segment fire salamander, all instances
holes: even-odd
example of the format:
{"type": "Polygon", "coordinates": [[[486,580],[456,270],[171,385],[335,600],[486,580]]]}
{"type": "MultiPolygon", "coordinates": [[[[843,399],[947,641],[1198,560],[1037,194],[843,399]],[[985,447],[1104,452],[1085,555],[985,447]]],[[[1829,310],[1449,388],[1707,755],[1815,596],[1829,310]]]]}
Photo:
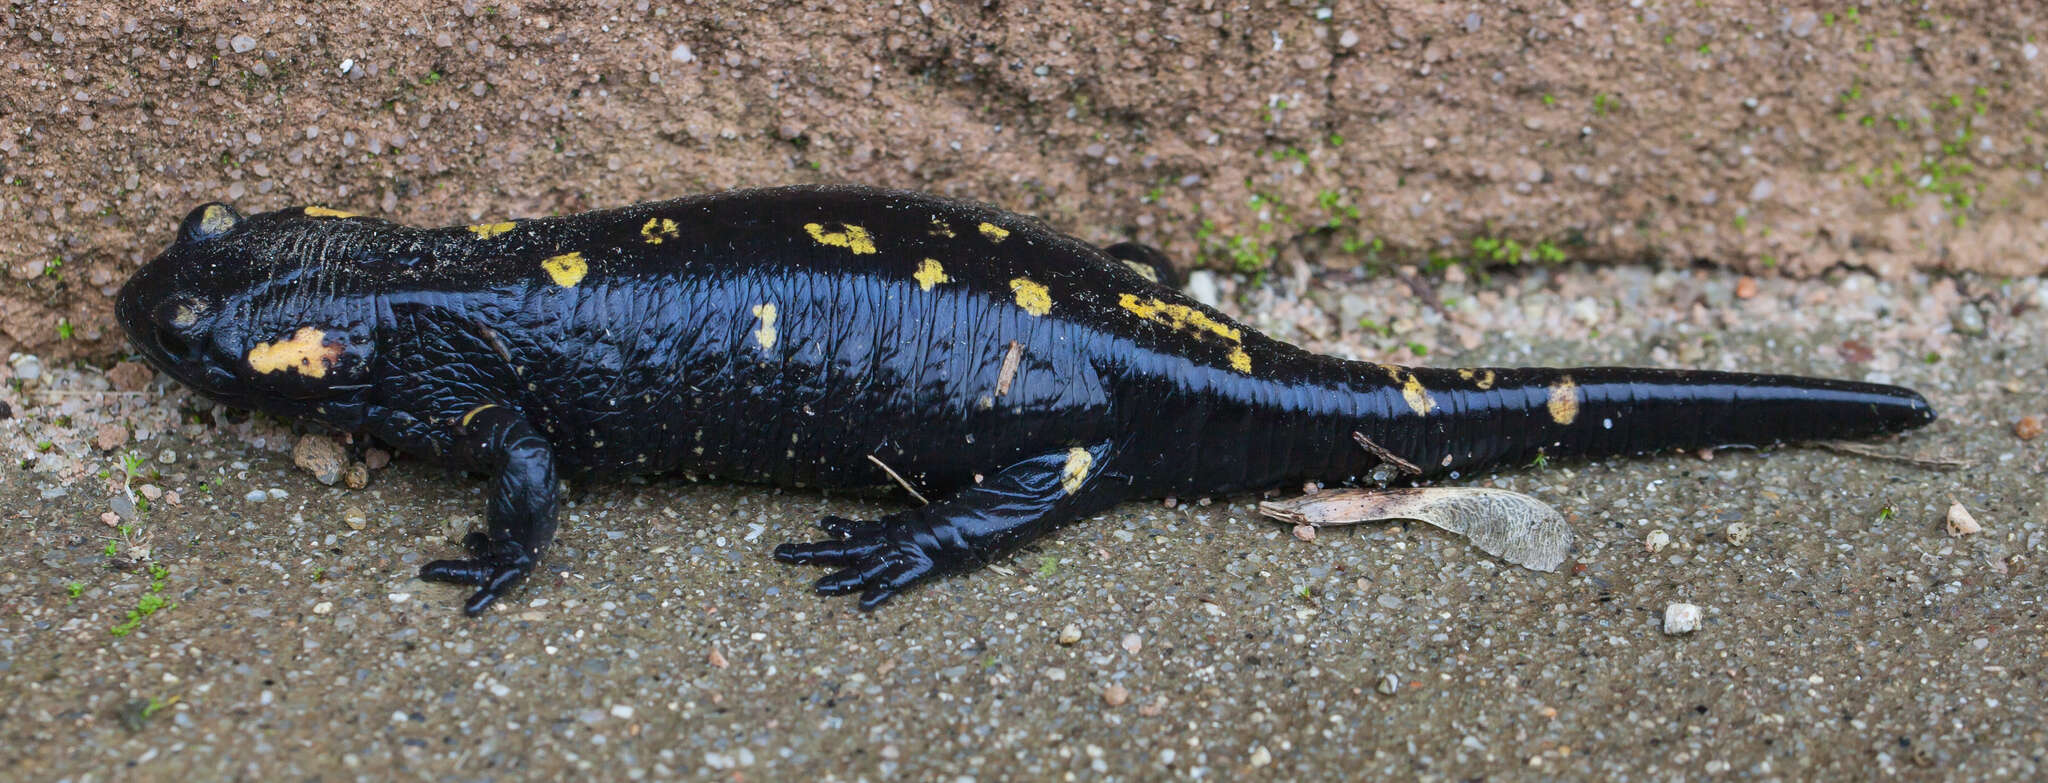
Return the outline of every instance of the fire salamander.
{"type": "Polygon", "coordinates": [[[1366,478],[1382,463],[1411,463],[1425,480],[1550,457],[1637,454],[1669,449],[1872,436],[1927,424],[1936,416],[1921,395],[1895,386],[1771,375],[1619,368],[1434,369],[1342,360],[1273,340],[1172,288],[1162,255],[1136,243],[1098,248],[1011,212],[926,195],[856,187],[789,187],[714,194],[559,217],[421,229],[315,206],[244,216],[226,204],[203,204],[183,219],[173,243],[120,290],[117,317],[154,367],[222,403],[359,431],[422,458],[492,475],[485,532],[467,537],[467,557],[428,563],[421,578],[474,586],[471,615],[499,600],[534,568],[559,524],[558,477],[589,481],[658,472],[818,489],[885,486],[891,469],[932,501],[876,520],[823,519],[827,540],[780,545],[777,560],[835,568],[814,585],[821,595],[857,593],[867,609],[934,575],[971,570],[1052,530],[1128,499],[1232,493],[1366,478]]]}

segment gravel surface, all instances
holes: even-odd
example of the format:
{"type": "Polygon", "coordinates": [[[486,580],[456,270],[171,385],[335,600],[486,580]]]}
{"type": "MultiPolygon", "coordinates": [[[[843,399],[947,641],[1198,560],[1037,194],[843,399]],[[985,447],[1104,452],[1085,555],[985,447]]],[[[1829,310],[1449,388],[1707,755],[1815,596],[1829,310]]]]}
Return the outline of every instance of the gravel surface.
{"type": "MultiPolygon", "coordinates": [[[[732,778],[777,779],[1236,778],[1598,778],[2029,778],[2044,775],[2042,571],[2048,439],[2022,440],[2015,425],[2043,411],[2048,289],[2039,281],[1843,273],[1803,283],[1696,269],[1564,267],[1398,280],[1275,274],[1257,289],[1229,277],[1196,283],[1264,329],[1325,351],[1445,364],[1623,363],[1800,372],[1905,383],[1925,391],[1945,417],[1929,429],[1873,447],[1885,455],[1968,460],[1955,470],[1803,447],[1559,464],[1471,479],[1543,498],[1572,523],[1578,545],[1557,575],[1509,567],[1421,524],[1325,529],[1307,542],[1257,517],[1250,497],[1122,505],[975,574],[924,586],[871,615],[807,592],[815,572],[773,564],[766,552],[825,514],[878,515],[897,500],[661,481],[577,487],[558,544],[531,585],[479,620],[458,615],[463,591],[411,576],[480,519],[483,483],[400,458],[365,461],[366,490],[326,484],[293,464],[300,439],[287,425],[211,407],[138,371],[12,356],[0,374],[0,504],[10,533],[0,564],[0,765],[22,779],[732,778]],[[1699,606],[1697,630],[1667,637],[1671,604],[1699,606]],[[1959,502],[1981,529],[1952,538],[1945,520],[1959,502]]],[[[334,453],[314,447],[307,462],[331,475],[334,453]]]]}

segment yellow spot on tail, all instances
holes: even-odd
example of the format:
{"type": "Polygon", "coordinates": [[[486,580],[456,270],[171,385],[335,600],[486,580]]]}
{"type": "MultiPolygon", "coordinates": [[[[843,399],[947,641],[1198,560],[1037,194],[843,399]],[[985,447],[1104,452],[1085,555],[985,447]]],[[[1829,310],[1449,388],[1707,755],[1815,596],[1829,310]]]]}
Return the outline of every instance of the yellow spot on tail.
{"type": "Polygon", "coordinates": [[[1417,415],[1427,415],[1435,409],[1436,403],[1429,395],[1426,389],[1414,373],[1402,367],[1386,365],[1382,367],[1396,383],[1400,384],[1400,390],[1404,400],[1417,415]]]}
{"type": "Polygon", "coordinates": [[[941,264],[933,259],[927,258],[922,260],[914,276],[923,291],[929,291],[937,284],[951,282],[951,278],[945,273],[941,264]]]}
{"type": "Polygon", "coordinates": [[[1154,283],[1160,282],[1160,276],[1156,268],[1150,265],[1135,261],[1127,260],[1120,261],[1138,275],[1154,283]]]}
{"type": "Polygon", "coordinates": [[[1549,396],[1547,406],[1550,415],[1554,422],[1560,425],[1568,425],[1574,422],[1579,412],[1580,405],[1578,388],[1575,382],[1569,375],[1561,377],[1549,387],[1549,396]]]}
{"type": "Polygon", "coordinates": [[[358,217],[356,213],[347,212],[316,205],[303,206],[303,215],[310,217],[335,218],[345,218],[358,217]]]}
{"type": "Polygon", "coordinates": [[[1155,297],[1140,298],[1134,294],[1124,293],[1118,298],[1121,307],[1143,319],[1166,326],[1172,330],[1189,332],[1199,339],[1206,335],[1217,337],[1233,345],[1227,359],[1234,370],[1249,374],[1251,370],[1251,358],[1242,345],[1242,331],[1226,324],[1197,308],[1163,301],[1155,297]]]}
{"type": "Polygon", "coordinates": [[[1025,277],[1017,277],[1010,282],[1018,305],[1033,316],[1042,316],[1048,313],[1052,303],[1048,288],[1025,277]]]}
{"type": "Polygon", "coordinates": [[[641,228],[640,232],[647,244],[661,245],[665,238],[674,238],[678,236],[679,230],[677,223],[673,219],[661,218],[652,218],[641,228]]]}
{"type": "Polygon", "coordinates": [[[1093,456],[1083,448],[1073,448],[1068,451],[1061,475],[1061,485],[1066,494],[1074,494],[1085,482],[1092,466],[1093,456]]]}
{"type": "Polygon", "coordinates": [[[232,228],[237,222],[232,212],[225,207],[218,205],[208,205],[200,218],[199,230],[206,236],[216,236],[232,228]]]}
{"type": "Polygon", "coordinates": [[[814,240],[823,245],[848,248],[854,255],[871,254],[878,252],[871,236],[864,227],[843,223],[839,224],[842,230],[838,232],[827,232],[820,223],[807,223],[804,228],[814,240]]]}
{"type": "Polygon", "coordinates": [[[1478,389],[1487,390],[1492,388],[1496,380],[1496,374],[1494,370],[1488,369],[1477,370],[1471,369],[1461,369],[1457,372],[1462,379],[1473,382],[1478,389]]]}
{"type": "Polygon", "coordinates": [[[325,332],[312,326],[304,326],[297,330],[292,337],[274,342],[260,342],[249,351],[246,358],[251,368],[261,374],[289,371],[314,378],[324,377],[330,366],[344,354],[345,346],[338,344],[328,346],[325,332]]]}
{"type": "Polygon", "coordinates": [[[775,324],[778,315],[776,306],[772,303],[765,303],[751,307],[751,311],[761,322],[761,326],[753,335],[764,350],[772,349],[777,341],[778,333],[775,324]]]}
{"type": "Polygon", "coordinates": [[[540,264],[556,284],[566,288],[575,286],[584,278],[588,271],[588,265],[579,252],[570,252],[545,259],[540,264]]]}
{"type": "Polygon", "coordinates": [[[999,243],[1008,237],[1011,232],[1005,229],[988,222],[981,222],[978,227],[979,231],[992,242],[999,243]]]}
{"type": "Polygon", "coordinates": [[[955,231],[938,217],[932,217],[928,233],[930,236],[946,238],[955,238],[955,231]]]}
{"type": "Polygon", "coordinates": [[[516,223],[510,221],[471,225],[467,227],[479,240],[487,240],[508,233],[516,228],[516,223]]]}
{"type": "Polygon", "coordinates": [[[467,428],[474,417],[483,411],[498,406],[486,403],[475,407],[470,410],[460,419],[459,426],[467,428]]]}

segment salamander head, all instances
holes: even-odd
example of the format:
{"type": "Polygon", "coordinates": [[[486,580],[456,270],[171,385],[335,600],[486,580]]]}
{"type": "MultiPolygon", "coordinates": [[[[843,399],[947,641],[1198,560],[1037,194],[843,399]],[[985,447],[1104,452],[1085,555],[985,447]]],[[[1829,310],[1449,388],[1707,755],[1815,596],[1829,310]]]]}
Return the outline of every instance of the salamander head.
{"type": "Polygon", "coordinates": [[[301,207],[245,217],[226,204],[212,203],[195,208],[182,222],[172,244],[138,271],[121,289],[116,304],[117,317],[133,343],[151,365],[209,397],[234,406],[294,417],[318,417],[343,427],[352,427],[368,394],[374,319],[359,275],[335,260],[336,248],[363,246],[338,224],[358,221],[320,220],[301,207]]]}

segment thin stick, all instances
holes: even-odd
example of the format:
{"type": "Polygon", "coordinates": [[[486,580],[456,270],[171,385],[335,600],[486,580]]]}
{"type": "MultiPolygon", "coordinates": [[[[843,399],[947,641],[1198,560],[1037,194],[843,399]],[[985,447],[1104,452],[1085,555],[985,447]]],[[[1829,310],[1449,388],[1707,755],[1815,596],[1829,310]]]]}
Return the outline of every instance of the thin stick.
{"type": "Polygon", "coordinates": [[[1354,432],[1353,437],[1360,446],[1383,461],[1410,475],[1419,475],[1423,473],[1419,467],[1378,445],[1359,432],[1354,432]]]}
{"type": "Polygon", "coordinates": [[[878,466],[922,504],[929,505],[929,501],[906,480],[875,455],[871,454],[867,458],[878,466]]]}
{"type": "Polygon", "coordinates": [[[1019,341],[1011,341],[1000,369],[994,396],[1001,397],[1006,395],[1011,386],[1019,366],[1023,347],[1019,341]]]}
{"type": "Polygon", "coordinates": [[[1943,458],[1923,457],[1886,452],[1873,447],[1858,444],[1827,441],[1816,441],[1815,445],[1831,450],[1843,453],[1937,469],[1960,469],[1972,467],[1975,463],[1965,460],[1943,458]]]}

